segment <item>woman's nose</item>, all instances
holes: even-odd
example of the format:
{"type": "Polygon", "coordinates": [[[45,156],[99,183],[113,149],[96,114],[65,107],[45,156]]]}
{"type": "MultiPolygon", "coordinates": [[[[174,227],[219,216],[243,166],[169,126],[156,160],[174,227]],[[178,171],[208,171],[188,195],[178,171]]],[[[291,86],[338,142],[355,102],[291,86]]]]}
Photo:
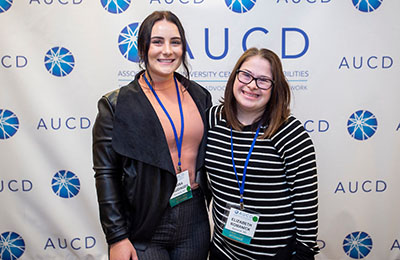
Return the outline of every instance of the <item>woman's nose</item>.
{"type": "Polygon", "coordinates": [[[163,52],[164,54],[168,55],[172,53],[171,47],[170,44],[166,43],[165,45],[164,43],[163,52]]]}
{"type": "Polygon", "coordinates": [[[254,79],[249,83],[248,82],[247,86],[252,89],[257,89],[258,87],[256,83],[256,80],[254,79]]]}

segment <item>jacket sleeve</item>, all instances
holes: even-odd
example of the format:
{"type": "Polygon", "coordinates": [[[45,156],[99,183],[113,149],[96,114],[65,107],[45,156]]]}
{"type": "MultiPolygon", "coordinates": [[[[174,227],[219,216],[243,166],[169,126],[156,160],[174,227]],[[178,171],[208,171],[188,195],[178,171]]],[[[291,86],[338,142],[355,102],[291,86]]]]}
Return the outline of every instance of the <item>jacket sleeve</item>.
{"type": "Polygon", "coordinates": [[[295,249],[296,253],[293,259],[300,260],[307,260],[314,259],[314,255],[318,253],[319,249],[316,243],[318,228],[318,196],[317,173],[315,150],[311,139],[299,121],[291,116],[284,125],[283,129],[277,135],[276,145],[279,152],[284,160],[286,171],[287,182],[290,189],[294,214],[296,222],[296,238],[295,249]]]}
{"type": "Polygon", "coordinates": [[[110,244],[117,242],[125,238],[129,237],[129,233],[125,216],[122,189],[122,183],[121,156],[115,152],[112,146],[112,138],[114,114],[116,99],[119,91],[115,91],[110,94],[102,97],[98,103],[98,114],[93,129],[93,168],[95,172],[95,180],[98,200],[100,219],[102,227],[106,237],[107,243],[110,244]]]}

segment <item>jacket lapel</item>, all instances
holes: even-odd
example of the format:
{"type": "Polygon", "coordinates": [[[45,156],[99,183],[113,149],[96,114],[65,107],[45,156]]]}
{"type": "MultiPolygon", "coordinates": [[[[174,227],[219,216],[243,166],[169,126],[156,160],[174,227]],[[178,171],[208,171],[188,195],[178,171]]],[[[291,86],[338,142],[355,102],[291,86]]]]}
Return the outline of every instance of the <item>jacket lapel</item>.
{"type": "MultiPolygon", "coordinates": [[[[205,150],[207,133],[207,129],[206,114],[205,112],[207,108],[211,106],[211,96],[208,96],[203,92],[201,87],[200,86],[198,87],[190,87],[189,86],[188,91],[196,105],[198,109],[203,122],[204,129],[204,133],[199,147],[197,159],[196,164],[196,170],[198,170],[203,166],[205,154],[205,150]]],[[[188,80],[185,78],[181,79],[184,80],[188,80]]]]}
{"type": "Polygon", "coordinates": [[[116,107],[114,123],[113,139],[112,144],[114,149],[119,153],[125,156],[168,171],[175,175],[173,164],[163,129],[153,108],[141,88],[138,82],[138,78],[141,73],[137,74],[134,81],[127,86],[121,88],[116,107]]]}
{"type": "MultiPolygon", "coordinates": [[[[114,123],[113,139],[112,144],[114,149],[119,153],[125,156],[157,167],[166,170],[175,175],[175,171],[164,132],[161,124],[154,109],[139,85],[138,79],[142,73],[138,73],[133,81],[127,86],[121,88],[117,102],[114,123]]],[[[206,128],[205,110],[211,105],[211,96],[203,91],[201,87],[189,86],[188,91],[195,103],[200,113],[204,126],[204,134],[199,148],[196,166],[197,171],[203,165],[206,140],[206,128]]],[[[188,80],[179,74],[175,74],[178,81],[182,82],[188,80]]]]}

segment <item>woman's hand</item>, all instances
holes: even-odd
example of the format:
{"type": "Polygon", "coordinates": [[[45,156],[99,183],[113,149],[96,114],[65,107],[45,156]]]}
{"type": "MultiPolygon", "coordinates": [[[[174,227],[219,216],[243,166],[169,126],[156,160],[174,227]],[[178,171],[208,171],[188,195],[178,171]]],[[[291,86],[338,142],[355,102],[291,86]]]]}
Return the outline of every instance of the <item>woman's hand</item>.
{"type": "Polygon", "coordinates": [[[115,243],[110,246],[110,260],[138,260],[137,256],[136,251],[129,239],[127,238],[115,243]]]}

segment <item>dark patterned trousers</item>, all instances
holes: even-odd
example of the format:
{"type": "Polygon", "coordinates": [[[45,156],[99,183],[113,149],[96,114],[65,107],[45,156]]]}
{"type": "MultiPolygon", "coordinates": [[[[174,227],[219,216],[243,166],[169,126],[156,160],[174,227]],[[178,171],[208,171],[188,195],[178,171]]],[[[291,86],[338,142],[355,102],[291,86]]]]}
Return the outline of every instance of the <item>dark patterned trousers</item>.
{"type": "Polygon", "coordinates": [[[202,192],[199,188],[192,191],[194,197],[179,204],[172,208],[170,207],[167,209],[150,242],[146,243],[142,243],[134,242],[133,244],[136,250],[139,260],[203,260],[207,259],[210,241],[210,226],[204,196],[202,192]]]}

